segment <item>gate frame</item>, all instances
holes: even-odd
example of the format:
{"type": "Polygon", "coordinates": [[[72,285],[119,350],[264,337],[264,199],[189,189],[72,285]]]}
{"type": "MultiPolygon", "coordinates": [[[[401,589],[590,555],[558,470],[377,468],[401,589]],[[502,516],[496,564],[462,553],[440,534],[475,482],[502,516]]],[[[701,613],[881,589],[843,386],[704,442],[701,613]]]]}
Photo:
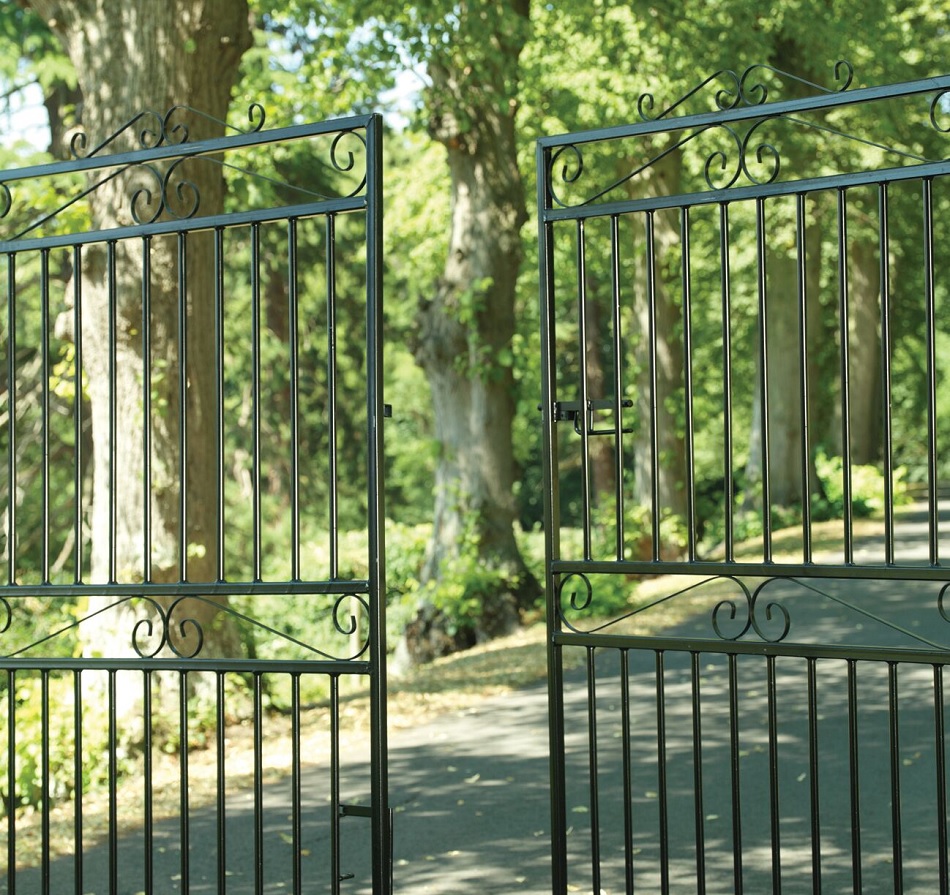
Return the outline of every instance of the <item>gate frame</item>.
{"type": "MultiPolygon", "coordinates": [[[[847,70],[847,83],[833,91],[811,84],[820,94],[766,104],[766,91],[757,96],[754,84],[745,94],[747,77],[759,68],[787,77],[771,66],[752,66],[742,74],[719,71],[661,113],[652,117],[653,96],[640,97],[641,122],[540,138],[536,144],[541,362],[542,485],[543,497],[551,813],[552,882],[554,895],[566,895],[568,887],[565,716],[565,677],[562,647],[571,646],[587,649],[589,691],[588,710],[593,714],[594,651],[599,647],[620,651],[639,648],[725,651],[722,640],[685,641],[566,630],[560,604],[561,590],[573,575],[586,582],[588,602],[592,592],[586,574],[740,576],[818,579],[835,578],[914,580],[950,582],[946,567],[939,568],[937,525],[938,485],[933,455],[930,459],[928,489],[930,566],[921,568],[890,560],[883,565],[772,563],[769,523],[765,521],[765,554],[761,562],[697,560],[695,553],[695,500],[690,421],[686,433],[688,558],[681,562],[659,558],[659,517],[656,492],[653,499],[653,559],[644,561],[574,559],[562,556],[558,432],[558,423],[570,422],[581,440],[582,492],[585,533],[589,545],[590,503],[588,438],[605,430],[594,431],[593,412],[606,411],[614,420],[606,431],[622,445],[622,396],[590,397],[582,359],[576,394],[563,401],[558,394],[556,364],[554,225],[561,222],[620,217],[639,210],[677,209],[833,189],[904,180],[928,180],[950,173],[950,158],[898,168],[865,170],[795,181],[785,181],[736,185],[703,190],[647,199],[612,198],[609,193],[635,176],[636,171],[573,205],[561,202],[555,190],[556,164],[565,164],[557,174],[562,184],[571,184],[584,174],[583,149],[589,145],[668,133],[694,134],[713,127],[755,123],[801,113],[896,98],[934,94],[930,122],[939,132],[950,133],[935,120],[938,101],[950,97],[950,75],[848,91],[853,73],[848,63],[836,64],[835,78],[847,70]],[[726,108],[719,95],[719,111],[666,117],[692,96],[722,76],[734,87],[734,103],[726,108]]],[[[855,656],[933,663],[950,663],[946,652],[853,650],[855,656]]],[[[781,644],[732,642],[736,654],[805,655],[781,644]]],[[[592,830],[593,891],[599,891],[599,844],[592,830]]],[[[893,556],[893,497],[887,483],[888,538],[893,556]]],[[[806,655],[837,657],[836,651],[814,647],[806,655]]],[[[940,862],[945,886],[950,870],[945,854],[940,862]]],[[[596,813],[597,783],[591,782],[592,813],[596,813]]],[[[576,295],[582,288],[568,282],[561,290],[576,295]]],[[[590,762],[596,766],[596,744],[591,733],[590,762]]],[[[689,355],[684,389],[690,402],[689,355]]],[[[632,868],[627,864],[627,887],[632,890],[632,868]]],[[[620,483],[614,498],[622,505],[620,483]]],[[[579,354],[587,352],[581,334],[579,354]]],[[[770,511],[766,484],[765,515],[770,511]]],[[[626,812],[632,811],[627,789],[626,812]]],[[[933,270],[931,245],[926,250],[933,270]]],[[[946,821],[940,832],[946,843],[946,821]]],[[[931,418],[931,440],[936,425],[931,418]]]]}
{"type": "MultiPolygon", "coordinates": [[[[30,596],[50,598],[107,594],[120,602],[135,597],[183,598],[205,594],[235,595],[308,593],[339,597],[365,595],[370,627],[360,653],[354,658],[323,657],[312,661],[165,658],[115,659],[53,659],[20,655],[40,645],[29,645],[10,657],[0,656],[0,668],[12,677],[18,670],[34,672],[131,669],[145,672],[193,670],[231,672],[277,669],[293,674],[325,674],[336,681],[342,673],[367,677],[370,701],[369,774],[371,806],[342,805],[331,805],[331,870],[338,878],[330,883],[335,892],[346,877],[339,874],[339,823],[347,815],[370,819],[373,895],[388,895],[392,890],[393,854],[392,814],[389,804],[388,756],[384,473],[384,419],[391,414],[383,399],[383,118],[377,113],[264,130],[263,109],[255,103],[250,110],[251,130],[196,142],[170,137],[169,117],[180,111],[196,112],[182,105],[162,114],[141,112],[117,133],[121,133],[144,119],[158,124],[158,134],[143,129],[139,138],[141,148],[109,154],[96,154],[119,135],[114,134],[87,154],[72,159],[0,171],[0,221],[13,207],[11,186],[18,181],[67,174],[142,167],[170,163],[172,170],[179,162],[204,156],[224,156],[228,151],[319,137],[334,138],[330,151],[331,166],[342,173],[355,166],[352,152],[348,162],[336,159],[336,143],[343,135],[354,134],[365,146],[365,172],[363,182],[350,197],[309,199],[303,204],[193,217],[194,212],[168,220],[155,219],[109,230],[38,236],[28,234],[70,205],[75,198],[12,239],[0,240],[0,255],[13,259],[17,254],[155,235],[186,233],[358,211],[365,216],[365,312],[367,548],[368,576],[366,582],[336,578],[326,581],[233,581],[124,584],[113,582],[49,583],[20,585],[13,580],[14,547],[9,548],[10,579],[0,585],[0,634],[11,625],[10,600],[30,596]]],[[[333,717],[331,775],[339,773],[338,717],[333,717]]],[[[9,812],[9,849],[15,848],[15,812],[9,812]]],[[[10,891],[16,888],[16,861],[8,862],[10,891]]],[[[16,290],[12,259],[7,300],[16,290]]],[[[42,873],[48,877],[49,851],[47,844],[42,873]]],[[[14,520],[8,541],[12,545],[16,530],[14,520]]],[[[165,204],[166,177],[160,201],[165,204]]],[[[9,710],[12,736],[14,712],[9,710]]],[[[43,476],[48,499],[48,476],[43,476]]],[[[107,175],[93,189],[112,178],[107,175]]]]}

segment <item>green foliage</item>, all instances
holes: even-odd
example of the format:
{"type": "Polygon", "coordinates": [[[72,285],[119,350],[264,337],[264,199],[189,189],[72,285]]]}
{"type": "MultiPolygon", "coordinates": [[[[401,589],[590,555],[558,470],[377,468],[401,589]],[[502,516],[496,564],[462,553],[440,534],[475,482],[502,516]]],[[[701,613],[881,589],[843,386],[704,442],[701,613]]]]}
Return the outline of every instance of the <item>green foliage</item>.
{"type": "MultiPolygon", "coordinates": [[[[844,476],[843,459],[839,456],[830,456],[820,448],[816,455],[815,466],[818,482],[818,491],[813,497],[813,515],[815,519],[841,519],[844,514],[844,476]]],[[[880,467],[872,465],[852,465],[851,470],[851,511],[857,517],[869,517],[885,512],[885,479],[880,467]]],[[[892,485],[895,505],[907,500],[906,469],[900,467],[895,470],[892,485]]]]}
{"type": "MultiPolygon", "coordinates": [[[[76,775],[77,742],[75,737],[76,703],[73,677],[41,674],[17,675],[14,691],[7,690],[0,695],[0,711],[5,719],[9,716],[11,698],[16,721],[16,746],[13,778],[15,789],[12,793],[1,792],[0,817],[12,810],[40,807],[45,795],[53,803],[73,797],[77,788],[84,792],[104,789],[108,783],[110,771],[110,751],[114,756],[116,774],[133,773],[139,745],[128,728],[117,730],[115,743],[110,743],[107,700],[93,698],[82,699],[81,722],[81,775],[76,775]]],[[[8,755],[7,745],[3,742],[3,759],[8,755]]],[[[5,768],[1,779],[8,780],[5,768]]]]}

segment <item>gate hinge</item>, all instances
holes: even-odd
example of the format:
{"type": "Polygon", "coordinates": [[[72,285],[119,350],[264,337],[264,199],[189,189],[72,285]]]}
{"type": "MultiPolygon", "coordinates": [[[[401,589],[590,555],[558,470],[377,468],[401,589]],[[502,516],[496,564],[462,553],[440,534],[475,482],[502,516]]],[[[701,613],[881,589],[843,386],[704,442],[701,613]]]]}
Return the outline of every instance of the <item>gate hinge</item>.
{"type": "MultiPolygon", "coordinates": [[[[610,411],[615,409],[615,402],[612,398],[588,399],[587,404],[587,436],[616,435],[616,427],[597,429],[594,425],[594,413],[601,411],[610,411]]],[[[581,427],[581,401],[565,401],[563,402],[554,402],[554,413],[553,418],[555,422],[572,421],[575,432],[579,435],[583,435],[584,431],[581,427]]],[[[625,399],[620,402],[621,408],[629,408],[633,406],[633,400],[625,399]]],[[[634,430],[630,428],[622,428],[622,434],[632,434],[634,430]]]]}

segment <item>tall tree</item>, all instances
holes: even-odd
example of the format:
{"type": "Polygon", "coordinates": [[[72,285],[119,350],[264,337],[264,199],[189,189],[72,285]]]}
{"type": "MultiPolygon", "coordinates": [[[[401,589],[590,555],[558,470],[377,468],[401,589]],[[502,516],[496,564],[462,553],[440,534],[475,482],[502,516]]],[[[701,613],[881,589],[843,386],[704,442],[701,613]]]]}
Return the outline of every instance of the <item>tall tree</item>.
{"type": "MultiPolygon", "coordinates": [[[[94,446],[92,580],[177,580],[184,571],[192,582],[213,579],[214,534],[213,372],[206,361],[214,355],[206,341],[213,334],[212,303],[203,299],[212,291],[212,244],[208,237],[188,239],[188,453],[186,538],[179,537],[179,405],[177,309],[179,265],[186,262],[174,240],[154,240],[150,248],[153,368],[162,372],[153,382],[151,548],[147,557],[144,538],[143,433],[149,421],[124,429],[110,446],[111,401],[115,401],[119,419],[141,419],[142,372],[141,300],[143,269],[143,249],[117,245],[115,290],[118,298],[114,395],[110,394],[109,289],[105,246],[89,246],[82,269],[85,322],[83,336],[88,376],[94,446]],[[117,512],[114,555],[110,556],[108,532],[110,503],[117,512]],[[110,484],[110,451],[117,475],[116,494],[110,484]],[[187,556],[178,548],[183,539],[188,543],[187,556]]],[[[180,104],[203,112],[187,121],[191,141],[220,136],[242,54],[251,44],[247,0],[129,0],[118,5],[97,0],[24,0],[60,39],[74,69],[82,99],[82,119],[92,141],[118,133],[129,120],[146,109],[161,114],[180,104]]],[[[91,191],[89,199],[94,224],[101,230],[131,223],[130,197],[142,185],[134,168],[91,191]]],[[[188,176],[200,196],[202,213],[214,213],[223,207],[224,180],[216,165],[195,166],[188,176]]],[[[234,640],[220,634],[217,651],[233,652],[234,640]]],[[[118,634],[128,642],[128,630],[118,634]]]]}
{"type": "Polygon", "coordinates": [[[516,288],[522,254],[521,229],[527,219],[524,186],[519,168],[516,120],[519,103],[519,57],[529,35],[529,0],[441,2],[423,8],[381,1],[360,12],[380,16],[380,46],[393,41],[428,73],[429,85],[422,100],[429,134],[445,147],[450,178],[451,216],[448,250],[438,282],[419,301],[413,345],[414,355],[428,378],[440,451],[435,474],[434,527],[422,581],[436,591],[444,580],[453,585],[463,576],[478,572],[484,582],[471,597],[478,606],[458,636],[447,633],[448,619],[437,610],[438,596],[424,606],[406,633],[411,656],[422,658],[511,628],[539,593],[537,582],[525,567],[513,532],[517,511],[513,490],[517,475],[512,442],[515,392],[511,347],[515,326],[516,288]]]}

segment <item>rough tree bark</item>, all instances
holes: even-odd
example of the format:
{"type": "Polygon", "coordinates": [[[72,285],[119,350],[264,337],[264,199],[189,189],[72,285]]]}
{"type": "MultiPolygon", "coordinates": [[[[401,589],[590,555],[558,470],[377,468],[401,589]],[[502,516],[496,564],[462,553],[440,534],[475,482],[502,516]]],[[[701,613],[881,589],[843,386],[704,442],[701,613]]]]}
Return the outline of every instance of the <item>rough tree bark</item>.
{"type": "MultiPolygon", "coordinates": [[[[94,449],[91,581],[178,581],[182,570],[179,530],[179,480],[178,275],[181,259],[176,238],[155,238],[149,250],[151,272],[152,452],[151,549],[147,552],[144,538],[142,331],[143,243],[117,244],[115,261],[117,304],[115,401],[121,430],[112,449],[117,471],[116,494],[110,493],[110,411],[107,261],[105,246],[89,246],[83,259],[84,347],[90,395],[94,449]],[[109,502],[117,511],[114,556],[109,556],[109,502]]],[[[188,105],[211,117],[188,116],[189,142],[221,135],[241,55],[251,44],[246,0],[68,0],[28,0],[59,37],[76,71],[83,102],[82,120],[89,134],[88,148],[117,131],[135,115],[148,109],[161,115],[176,105],[188,105]]],[[[187,578],[191,581],[212,581],[215,550],[213,418],[213,351],[203,342],[213,333],[211,238],[189,236],[186,248],[188,280],[187,463],[187,578]]],[[[130,199],[139,186],[156,193],[156,183],[147,173],[133,169],[93,191],[89,198],[94,225],[100,230],[132,223],[130,199]]],[[[223,208],[224,182],[218,165],[192,163],[186,174],[200,196],[200,214],[213,214],[223,208]]],[[[231,654],[238,648],[234,630],[210,621],[216,610],[203,604],[189,608],[189,615],[206,622],[205,654],[231,654]]],[[[128,650],[130,629],[113,620],[114,643],[105,631],[96,631],[94,648],[98,653],[128,650]]]]}
{"type": "Polygon", "coordinates": [[[458,8],[460,27],[470,41],[476,30],[484,29],[480,61],[448,50],[429,62],[430,89],[428,107],[431,134],[446,147],[451,180],[452,214],[448,256],[436,292],[419,306],[414,354],[427,376],[433,400],[436,436],[441,446],[435,481],[434,530],[423,575],[425,582],[437,582],[464,550],[473,548],[480,566],[496,570],[502,583],[497,591],[484,595],[476,630],[453,635],[446,632],[446,619],[430,607],[423,607],[405,633],[410,656],[417,662],[468,644],[466,638],[490,637],[509,630],[519,621],[519,611],[539,594],[538,584],[526,569],[514,537],[516,506],[512,492],[517,470],[513,452],[514,378],[510,362],[505,362],[515,328],[515,288],[522,252],[519,232],[527,219],[515,137],[517,63],[527,32],[528,0],[514,0],[499,4],[461,3],[458,8]]]}

